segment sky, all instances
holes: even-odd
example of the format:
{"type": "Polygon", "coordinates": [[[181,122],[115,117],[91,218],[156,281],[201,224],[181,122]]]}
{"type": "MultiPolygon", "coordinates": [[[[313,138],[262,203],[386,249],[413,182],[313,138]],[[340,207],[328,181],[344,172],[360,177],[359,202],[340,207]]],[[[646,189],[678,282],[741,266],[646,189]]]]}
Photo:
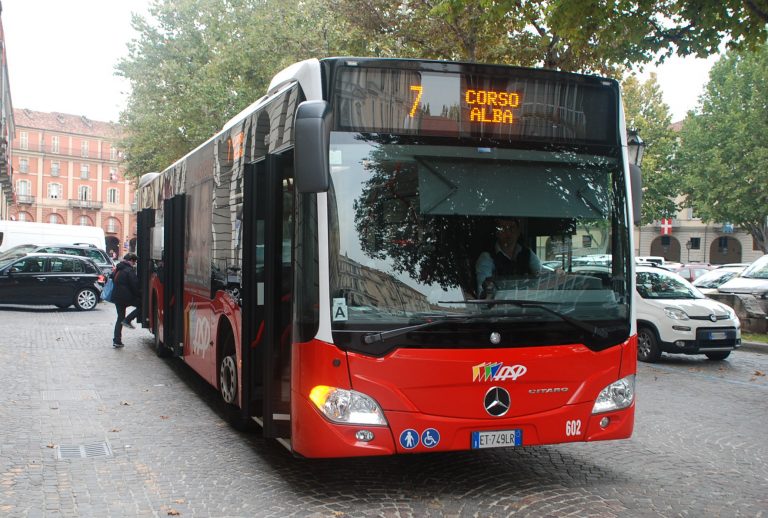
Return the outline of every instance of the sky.
{"type": "MultiPolygon", "coordinates": [[[[91,120],[117,121],[126,101],[129,83],[114,75],[114,68],[120,58],[127,56],[127,43],[136,36],[130,25],[132,11],[144,15],[151,0],[1,0],[13,107],[40,111],[84,115],[91,120]]],[[[639,77],[646,80],[651,71],[656,71],[665,101],[670,108],[673,121],[683,120],[688,110],[695,108],[708,78],[709,69],[718,58],[714,57],[706,60],[693,58],[672,58],[660,67],[647,67],[639,77]]]]}

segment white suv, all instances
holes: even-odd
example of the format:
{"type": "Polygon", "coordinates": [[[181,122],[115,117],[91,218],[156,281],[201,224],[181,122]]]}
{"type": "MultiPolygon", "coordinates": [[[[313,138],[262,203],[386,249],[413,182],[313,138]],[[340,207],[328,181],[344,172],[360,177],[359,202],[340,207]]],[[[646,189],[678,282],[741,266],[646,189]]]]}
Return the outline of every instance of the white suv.
{"type": "Polygon", "coordinates": [[[732,308],[706,297],[687,281],[678,275],[662,268],[653,266],[636,266],[636,294],[635,298],[638,330],[638,360],[648,362],[656,362],[660,357],[662,352],[682,354],[705,354],[709,360],[724,360],[730,353],[741,345],[741,334],[740,323],[732,308]]]}

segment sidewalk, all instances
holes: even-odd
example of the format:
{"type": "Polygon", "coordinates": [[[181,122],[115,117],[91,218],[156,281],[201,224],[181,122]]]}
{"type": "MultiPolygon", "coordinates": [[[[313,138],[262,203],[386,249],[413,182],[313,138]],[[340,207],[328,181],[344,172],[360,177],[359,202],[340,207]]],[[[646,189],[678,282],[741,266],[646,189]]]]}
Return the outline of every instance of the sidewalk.
{"type": "Polygon", "coordinates": [[[766,354],[768,354],[768,343],[754,342],[749,342],[743,341],[741,347],[738,349],[752,352],[756,352],[766,354]]]}

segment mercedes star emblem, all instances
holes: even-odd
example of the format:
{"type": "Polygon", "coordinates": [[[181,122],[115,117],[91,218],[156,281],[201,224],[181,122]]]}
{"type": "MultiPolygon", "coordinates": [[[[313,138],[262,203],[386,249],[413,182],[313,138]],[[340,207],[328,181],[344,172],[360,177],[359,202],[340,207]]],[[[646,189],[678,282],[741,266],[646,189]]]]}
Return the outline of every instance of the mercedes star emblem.
{"type": "Polygon", "coordinates": [[[491,387],[486,393],[484,399],[484,407],[488,414],[495,417],[499,417],[504,415],[508,412],[511,403],[511,399],[508,391],[500,387],[491,387]]]}

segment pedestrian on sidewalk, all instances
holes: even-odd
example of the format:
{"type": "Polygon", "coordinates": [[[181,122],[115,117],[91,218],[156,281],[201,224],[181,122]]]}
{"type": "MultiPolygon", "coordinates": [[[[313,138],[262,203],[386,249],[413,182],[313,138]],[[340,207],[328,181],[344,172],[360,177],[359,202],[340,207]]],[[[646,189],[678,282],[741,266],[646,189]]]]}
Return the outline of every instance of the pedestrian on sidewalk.
{"type": "Polygon", "coordinates": [[[137,255],[129,252],[124,257],[122,261],[118,263],[112,277],[114,286],[112,300],[116,309],[117,317],[114,329],[113,342],[113,347],[119,348],[124,346],[122,339],[122,327],[134,328],[135,326],[130,322],[138,317],[141,297],[138,279],[135,269],[138,259],[137,255]],[[126,316],[127,307],[133,307],[136,308],[126,316]]]}

